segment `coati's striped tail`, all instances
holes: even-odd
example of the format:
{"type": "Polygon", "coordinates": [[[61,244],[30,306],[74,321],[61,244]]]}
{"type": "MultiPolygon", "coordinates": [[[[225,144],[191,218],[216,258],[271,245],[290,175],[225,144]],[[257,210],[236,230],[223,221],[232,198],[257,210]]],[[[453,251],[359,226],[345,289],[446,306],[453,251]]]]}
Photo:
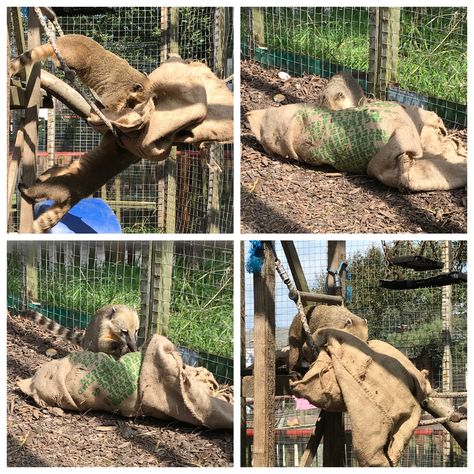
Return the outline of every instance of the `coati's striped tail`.
{"type": "Polygon", "coordinates": [[[38,312],[33,310],[20,311],[20,315],[32,319],[35,323],[54,334],[76,345],[81,346],[83,338],[83,334],[73,330],[69,329],[50,319],[38,312]]]}
{"type": "Polygon", "coordinates": [[[44,233],[46,232],[57,224],[69,210],[72,206],[63,204],[64,205],[53,205],[43,213],[33,222],[32,233],[44,233]]]}
{"type": "Polygon", "coordinates": [[[11,61],[9,68],[9,75],[12,76],[16,74],[27,65],[31,65],[48,57],[54,56],[54,52],[52,46],[48,43],[43,45],[36,47],[24,53],[11,61]]]}

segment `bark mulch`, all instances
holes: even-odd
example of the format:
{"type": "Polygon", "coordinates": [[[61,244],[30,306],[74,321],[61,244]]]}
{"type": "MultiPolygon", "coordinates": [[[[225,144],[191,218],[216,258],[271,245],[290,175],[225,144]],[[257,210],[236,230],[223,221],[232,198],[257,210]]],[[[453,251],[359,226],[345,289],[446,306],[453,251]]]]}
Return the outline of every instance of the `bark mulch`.
{"type": "Polygon", "coordinates": [[[20,316],[8,315],[7,360],[7,466],[54,466],[58,467],[85,466],[128,466],[132,467],[163,466],[233,466],[233,439],[231,431],[212,431],[177,422],[163,422],[149,417],[132,419],[101,412],[80,413],[63,411],[59,408],[39,408],[15,387],[16,379],[31,377],[38,367],[50,360],[45,354],[46,349],[53,348],[59,351],[55,357],[64,357],[71,346],[40,328],[33,322],[20,316]]]}
{"type": "MultiPolygon", "coordinates": [[[[321,91],[327,80],[314,76],[295,77],[284,83],[278,76],[278,70],[266,70],[256,63],[244,60],[241,64],[241,106],[242,110],[241,129],[242,154],[241,159],[241,232],[246,233],[461,233],[467,232],[466,189],[405,194],[385,186],[367,176],[351,175],[338,172],[329,167],[315,168],[288,160],[267,155],[250,131],[244,115],[248,111],[278,105],[273,99],[276,94],[282,94],[286,97],[282,105],[301,102],[316,103],[321,91]]],[[[467,136],[466,130],[452,132],[465,141],[467,136]]]]}

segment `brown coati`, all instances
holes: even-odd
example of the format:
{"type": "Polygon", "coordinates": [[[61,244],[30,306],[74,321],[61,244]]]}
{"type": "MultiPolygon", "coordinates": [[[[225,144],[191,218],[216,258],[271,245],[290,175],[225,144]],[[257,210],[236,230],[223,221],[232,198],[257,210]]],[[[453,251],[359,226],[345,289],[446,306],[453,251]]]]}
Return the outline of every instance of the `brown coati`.
{"type": "Polygon", "coordinates": [[[139,159],[122,147],[118,146],[112,132],[108,132],[96,148],[82,156],[68,166],[52,168],[39,176],[35,184],[27,188],[21,182],[18,187],[23,198],[33,206],[39,200],[50,199],[56,202],[34,220],[32,229],[33,233],[44,233],[58,223],[69,210],[73,206],[82,199],[91,195],[112,178],[135,162],[139,159]]]}
{"type": "Polygon", "coordinates": [[[91,320],[84,333],[66,328],[58,323],[33,310],[20,311],[20,315],[30,318],[36,323],[45,329],[62,338],[86,350],[94,352],[102,352],[110,354],[118,359],[124,354],[137,351],[137,335],[139,327],[139,317],[135,310],[124,305],[107,305],[98,310],[92,317],[91,320]]]}
{"type": "MultiPolygon", "coordinates": [[[[130,66],[127,61],[108,51],[92,39],[82,35],[71,34],[56,38],[56,45],[60,54],[69,68],[75,71],[80,80],[93,91],[105,108],[118,112],[125,108],[133,109],[136,105],[146,102],[150,95],[150,85],[147,76],[130,66]]],[[[29,50],[11,61],[9,69],[10,76],[14,75],[27,65],[31,65],[46,58],[52,58],[58,66],[59,62],[50,43],[48,43],[29,50]]]]}
{"type": "MultiPolygon", "coordinates": [[[[367,320],[361,318],[355,315],[345,308],[340,306],[330,305],[319,305],[304,308],[311,334],[323,327],[329,327],[344,330],[365,341],[365,343],[368,339],[368,329],[367,320]]],[[[306,342],[306,336],[301,321],[300,317],[297,313],[293,320],[289,330],[289,339],[288,370],[292,371],[304,360],[309,363],[313,362],[314,358],[306,342]]]]}
{"type": "Polygon", "coordinates": [[[358,81],[349,73],[340,73],[333,76],[326,85],[322,91],[321,102],[321,106],[330,110],[339,110],[356,107],[366,104],[366,98],[363,90],[358,81]]]}

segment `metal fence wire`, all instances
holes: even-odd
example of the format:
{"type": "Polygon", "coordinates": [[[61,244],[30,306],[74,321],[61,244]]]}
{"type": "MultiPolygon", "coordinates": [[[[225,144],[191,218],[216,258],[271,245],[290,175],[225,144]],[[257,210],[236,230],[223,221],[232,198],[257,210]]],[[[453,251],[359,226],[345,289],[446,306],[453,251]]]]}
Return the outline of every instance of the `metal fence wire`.
{"type": "MultiPolygon", "coordinates": [[[[348,309],[368,321],[369,339],[379,339],[391,344],[407,356],[418,369],[428,369],[431,386],[439,391],[463,392],[467,390],[466,376],[467,360],[467,284],[405,290],[391,290],[380,287],[380,280],[410,280],[433,277],[445,272],[445,269],[417,271],[389,264],[389,258],[420,255],[446,265],[452,271],[467,271],[466,242],[415,241],[389,241],[383,242],[370,240],[345,241],[345,260],[350,280],[345,279],[352,291],[346,292],[348,309]]],[[[276,440],[275,457],[277,466],[298,466],[320,411],[304,400],[288,396],[277,396],[275,401],[276,417],[275,436],[276,440]]],[[[467,456],[440,424],[417,427],[402,456],[399,466],[466,466],[467,456]]],[[[318,293],[326,293],[328,273],[328,246],[326,241],[296,241],[295,245],[310,291],[318,293]]],[[[276,274],[275,301],[276,350],[287,346],[289,327],[296,313],[296,305],[288,298],[288,289],[276,274]]],[[[245,343],[245,366],[253,365],[254,344],[254,309],[253,276],[246,272],[244,285],[245,343]]],[[[253,399],[246,398],[247,433],[246,452],[247,466],[251,462],[253,439],[253,399]]],[[[357,462],[352,452],[350,419],[345,415],[347,466],[356,466],[357,462]]],[[[288,262],[280,242],[275,242],[276,253],[290,275],[288,262]]],[[[313,462],[314,466],[322,466],[322,444],[313,462]]],[[[460,406],[466,399],[450,398],[454,406],[460,406]]],[[[249,256],[250,242],[245,242],[245,259],[249,256]]],[[[431,415],[423,414],[421,419],[430,419],[431,415]]]]}
{"type": "Polygon", "coordinates": [[[124,304],[136,309],[140,316],[139,344],[157,332],[165,335],[180,348],[187,364],[207,366],[221,381],[232,383],[233,370],[232,353],[233,329],[233,258],[232,241],[210,242],[183,241],[178,242],[114,241],[55,241],[41,242],[9,241],[7,263],[8,271],[8,308],[13,315],[26,308],[34,309],[66,327],[80,329],[85,328],[95,311],[106,304],[124,304]]]}
{"type": "MultiPolygon", "coordinates": [[[[192,146],[179,146],[166,162],[156,163],[144,160],[131,166],[104,186],[95,196],[104,199],[118,216],[124,233],[215,233],[231,233],[233,221],[233,145],[217,144],[200,150],[192,146]]],[[[131,66],[146,73],[152,72],[172,52],[178,52],[184,59],[204,62],[221,78],[228,78],[233,72],[233,46],[232,8],[214,8],[188,7],[176,8],[144,7],[118,8],[56,8],[59,22],[65,34],[81,34],[91,37],[106,48],[127,60],[131,66]]],[[[66,165],[97,146],[101,136],[64,105],[53,98],[54,107],[40,110],[39,140],[37,169],[39,174],[54,165],[66,165]]],[[[13,199],[8,228],[12,232],[18,231],[19,219],[17,206],[20,197],[18,192],[13,199]]],[[[22,112],[17,110],[11,110],[10,154],[12,151],[22,112]]],[[[62,73],[49,61],[45,67],[61,78],[62,73]]],[[[18,54],[11,34],[11,57],[18,54]]],[[[22,17],[25,32],[27,28],[26,8],[22,17]]],[[[9,18],[9,32],[13,31],[11,18],[9,18]]],[[[48,41],[43,34],[42,41],[48,41]]]]}
{"type": "Polygon", "coordinates": [[[241,37],[242,41],[241,47],[244,58],[254,60],[264,67],[281,69],[294,76],[313,74],[323,77],[330,77],[337,72],[349,71],[357,78],[367,93],[380,99],[393,100],[422,107],[436,112],[450,126],[466,129],[467,65],[467,9],[463,7],[406,7],[400,8],[356,7],[257,7],[242,9],[241,37]]]}

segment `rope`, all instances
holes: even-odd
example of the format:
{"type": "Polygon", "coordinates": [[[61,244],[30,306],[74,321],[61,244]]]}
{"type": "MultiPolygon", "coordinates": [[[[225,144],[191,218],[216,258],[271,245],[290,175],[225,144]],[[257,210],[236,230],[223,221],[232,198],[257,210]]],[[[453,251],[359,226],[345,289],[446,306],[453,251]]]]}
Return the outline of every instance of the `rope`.
{"type": "MultiPolygon", "coordinates": [[[[465,415],[460,416],[456,421],[452,420],[451,415],[449,416],[448,416],[426,420],[422,420],[419,422],[419,426],[426,426],[441,423],[445,423],[450,421],[453,422],[459,422],[459,421],[467,419],[467,416],[465,415]]],[[[453,414],[455,413],[454,411],[453,414]]]]}
{"type": "MultiPolygon", "coordinates": [[[[35,12],[42,27],[46,35],[61,66],[64,71],[65,77],[71,84],[81,95],[86,101],[91,108],[99,117],[113,134],[116,135],[116,132],[112,124],[103,114],[94,102],[90,101],[89,98],[85,97],[76,84],[76,73],[69,68],[57,47],[55,38],[53,33],[47,24],[43,13],[39,7],[34,7],[35,12]]],[[[51,11],[56,20],[53,23],[55,27],[59,26],[58,32],[60,36],[65,35],[58,23],[56,15],[51,11]]]]}
{"type": "Polygon", "coordinates": [[[307,343],[315,359],[318,357],[319,352],[311,336],[311,334],[302,302],[300,292],[293,284],[277,255],[273,244],[270,245],[275,259],[275,266],[278,273],[283,282],[287,287],[289,292],[288,295],[291,300],[295,302],[297,309],[306,337],[307,343]]]}
{"type": "Polygon", "coordinates": [[[454,398],[467,397],[467,392],[442,392],[438,393],[434,392],[429,394],[428,398],[454,398]]]}

